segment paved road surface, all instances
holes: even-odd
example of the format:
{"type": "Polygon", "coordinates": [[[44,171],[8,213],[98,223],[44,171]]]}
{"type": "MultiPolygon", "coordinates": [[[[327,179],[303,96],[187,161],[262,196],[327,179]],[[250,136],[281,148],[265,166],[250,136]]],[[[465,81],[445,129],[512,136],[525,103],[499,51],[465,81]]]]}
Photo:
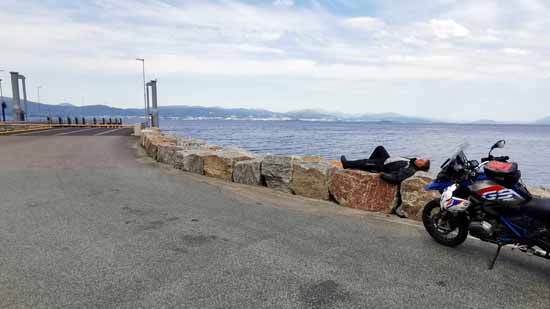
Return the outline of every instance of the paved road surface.
{"type": "Polygon", "coordinates": [[[102,135],[111,136],[125,136],[133,134],[133,128],[101,128],[71,127],[66,128],[60,127],[59,127],[41,131],[35,131],[13,134],[10,136],[104,136],[102,135]]]}
{"type": "Polygon", "coordinates": [[[505,249],[493,272],[486,269],[495,247],[472,240],[455,250],[435,244],[419,226],[330,204],[275,193],[263,188],[251,188],[224,183],[174,170],[139,155],[134,138],[121,136],[76,137],[66,136],[0,137],[0,307],[113,307],[294,308],[548,308],[550,303],[550,262],[505,249]]]}

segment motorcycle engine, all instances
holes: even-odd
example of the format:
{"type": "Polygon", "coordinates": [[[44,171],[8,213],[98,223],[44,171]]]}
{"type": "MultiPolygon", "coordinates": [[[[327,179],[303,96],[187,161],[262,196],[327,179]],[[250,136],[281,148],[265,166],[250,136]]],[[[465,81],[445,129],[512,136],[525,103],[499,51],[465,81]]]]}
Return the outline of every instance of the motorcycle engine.
{"type": "Polygon", "coordinates": [[[482,239],[488,239],[492,237],[494,233],[494,229],[490,222],[484,221],[472,221],[469,226],[469,231],[471,235],[477,238],[482,239]]]}

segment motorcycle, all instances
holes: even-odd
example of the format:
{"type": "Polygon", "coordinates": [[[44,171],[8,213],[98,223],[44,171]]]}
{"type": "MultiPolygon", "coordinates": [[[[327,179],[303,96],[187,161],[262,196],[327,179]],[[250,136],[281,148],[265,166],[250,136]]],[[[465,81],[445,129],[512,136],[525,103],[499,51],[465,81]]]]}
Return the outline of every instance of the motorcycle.
{"type": "Polygon", "coordinates": [[[550,199],[537,198],[532,196],[521,179],[521,173],[516,162],[509,162],[509,156],[492,156],[494,149],[504,148],[506,141],[500,140],[492,146],[487,157],[481,159],[481,163],[467,158],[462,147],[444,162],[436,179],[427,185],[425,189],[439,191],[441,195],[439,200],[434,200],[426,204],[421,215],[425,229],[435,241],[445,246],[454,247],[463,243],[469,235],[484,241],[497,245],[497,250],[489,265],[489,270],[493,268],[503,246],[511,246],[531,255],[550,259],[550,199]]]}

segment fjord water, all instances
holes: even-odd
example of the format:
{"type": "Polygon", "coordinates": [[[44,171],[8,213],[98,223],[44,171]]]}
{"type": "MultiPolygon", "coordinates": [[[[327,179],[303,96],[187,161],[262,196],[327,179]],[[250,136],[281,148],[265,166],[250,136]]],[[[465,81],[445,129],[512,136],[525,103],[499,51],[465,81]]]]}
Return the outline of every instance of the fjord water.
{"type": "Polygon", "coordinates": [[[321,155],[329,159],[337,159],[344,154],[350,159],[367,158],[376,145],[384,145],[392,155],[428,158],[432,160],[431,173],[437,173],[442,162],[464,143],[470,144],[465,152],[469,158],[478,160],[486,155],[491,145],[500,139],[505,139],[507,143],[505,148],[495,150],[494,155],[508,155],[519,164],[525,182],[530,186],[539,186],[550,187],[550,126],[522,125],[421,124],[367,123],[332,122],[283,121],[226,120],[162,120],[162,129],[180,135],[198,138],[213,144],[224,146],[234,145],[261,154],[296,155],[321,155]]]}

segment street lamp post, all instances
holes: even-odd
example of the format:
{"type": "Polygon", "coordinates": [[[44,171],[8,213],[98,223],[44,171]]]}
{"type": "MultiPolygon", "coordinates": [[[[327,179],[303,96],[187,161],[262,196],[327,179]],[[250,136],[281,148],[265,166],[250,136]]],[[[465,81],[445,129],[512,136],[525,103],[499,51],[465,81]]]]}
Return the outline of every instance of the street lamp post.
{"type": "MultiPolygon", "coordinates": [[[[5,123],[5,108],[7,107],[4,101],[3,95],[2,84],[2,80],[0,77],[0,107],[2,114],[2,119],[5,123]]],[[[0,70],[0,72],[4,72],[4,70],[0,70]]]]}
{"type": "Polygon", "coordinates": [[[7,107],[5,102],[4,101],[2,89],[2,79],[0,79],[0,106],[2,117],[2,121],[6,122],[5,121],[5,111],[6,107],[7,107]]]}
{"type": "Polygon", "coordinates": [[[40,117],[40,89],[43,87],[41,86],[37,86],[37,103],[38,117],[40,117]]]}
{"type": "Polygon", "coordinates": [[[147,85],[146,87],[145,68],[145,59],[143,58],[136,58],[136,60],[141,62],[142,64],[143,83],[144,95],[144,102],[145,122],[145,127],[148,127],[149,123],[149,113],[147,101],[147,96],[146,91],[147,85]]]}

